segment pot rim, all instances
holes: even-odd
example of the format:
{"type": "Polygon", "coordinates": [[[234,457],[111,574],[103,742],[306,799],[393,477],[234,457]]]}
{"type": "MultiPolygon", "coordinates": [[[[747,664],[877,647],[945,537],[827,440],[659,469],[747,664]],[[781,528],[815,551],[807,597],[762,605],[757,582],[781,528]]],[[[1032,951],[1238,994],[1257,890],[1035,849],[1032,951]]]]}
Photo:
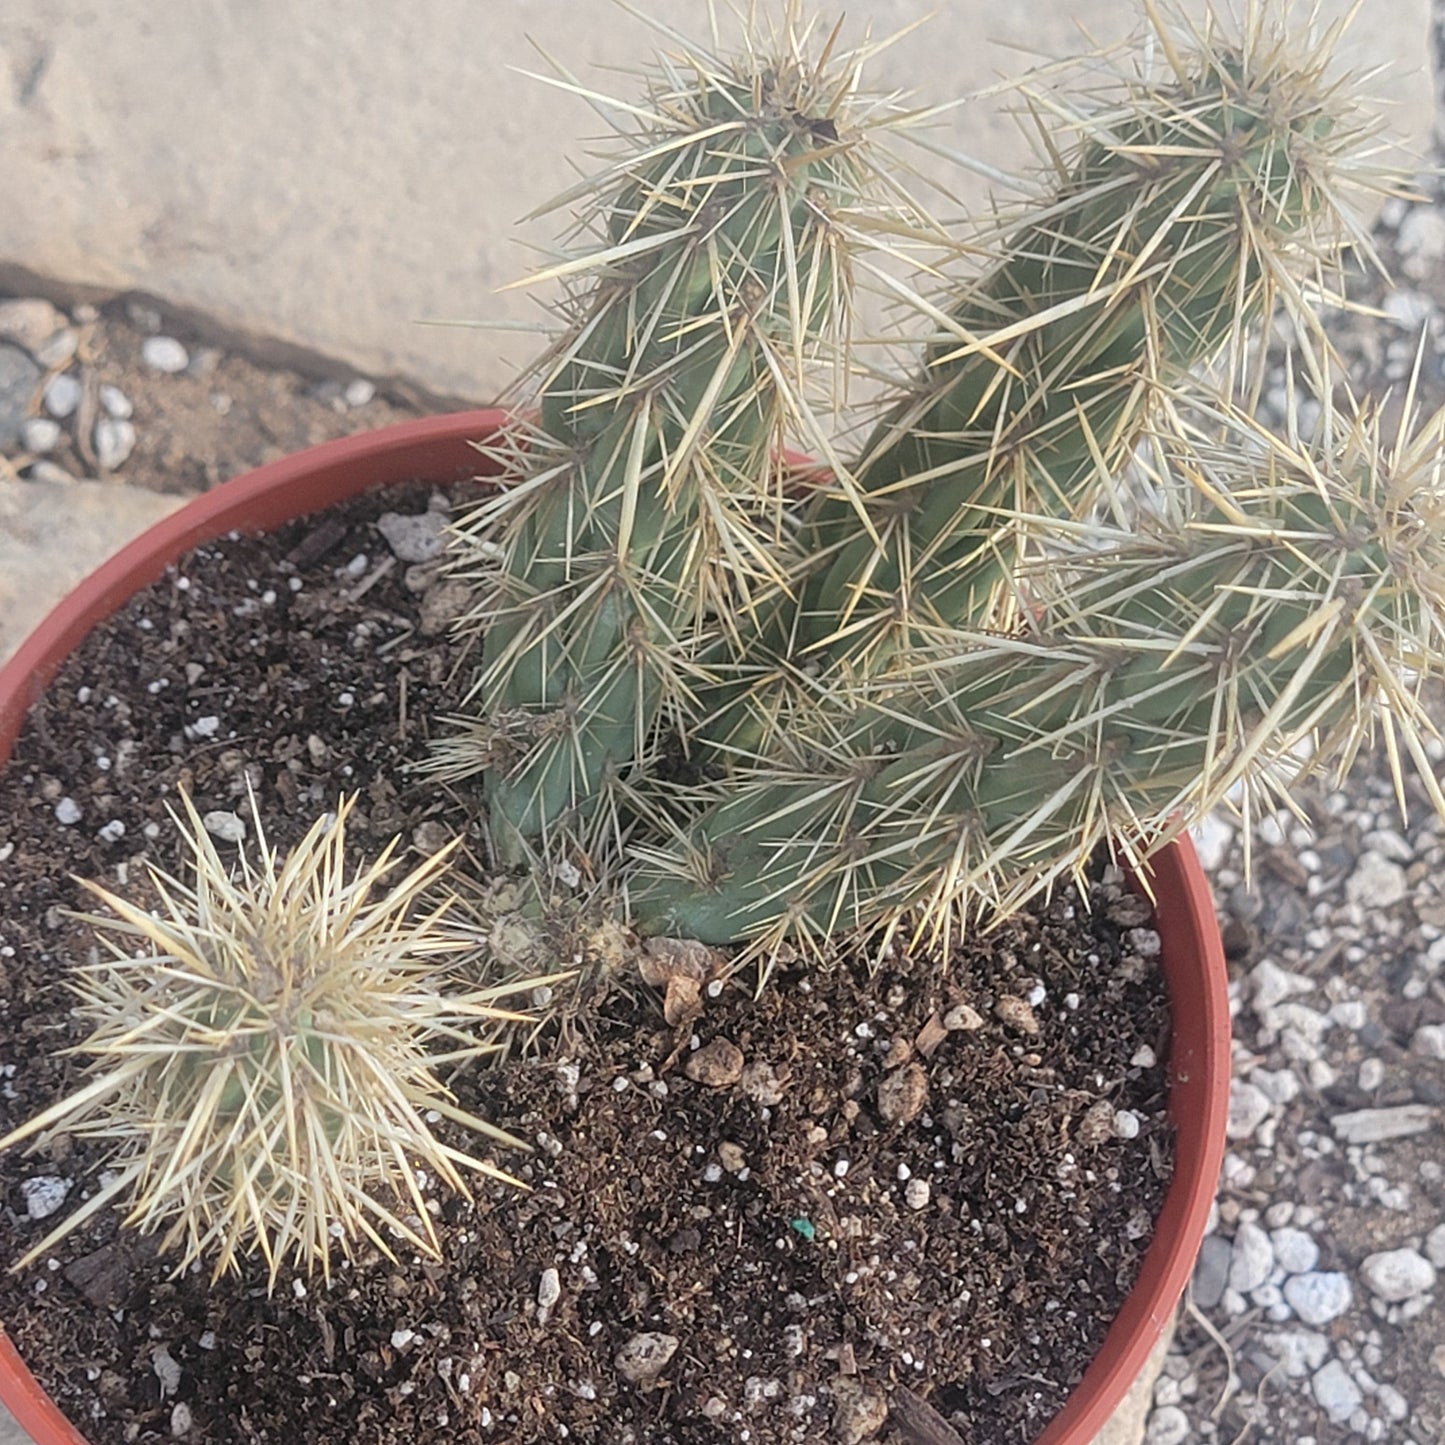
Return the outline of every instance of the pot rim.
{"type": "MultiPolygon", "coordinates": [[[[1137,1278],[1079,1385],[1033,1445],[1089,1445],[1138,1377],[1188,1282],[1211,1209],[1224,1150],[1231,1066],[1227,971],[1210,887],[1187,832],[1157,851],[1145,870],[1162,941],[1161,964],[1170,993],[1171,1037],[1169,1106],[1176,1125],[1175,1171],[1137,1278]]],[[[442,483],[489,473],[477,441],[495,432],[508,415],[503,409],[487,408],[406,422],[306,449],[228,481],[185,504],[130,542],[71,591],[37,626],[0,670],[0,770],[4,767],[29,709],[88,631],[192,547],[233,531],[260,532],[367,490],[412,479],[442,483]]],[[[0,1322],[0,1399],[40,1445],[90,1445],[30,1373],[0,1322]]]]}

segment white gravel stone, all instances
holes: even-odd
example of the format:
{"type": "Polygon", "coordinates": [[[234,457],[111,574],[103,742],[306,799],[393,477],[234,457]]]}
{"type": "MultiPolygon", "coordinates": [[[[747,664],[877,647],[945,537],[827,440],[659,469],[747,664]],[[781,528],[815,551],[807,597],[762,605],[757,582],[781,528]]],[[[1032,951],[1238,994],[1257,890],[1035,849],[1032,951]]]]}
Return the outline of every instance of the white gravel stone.
{"type": "Polygon", "coordinates": [[[1376,1298],[1388,1303],[1399,1303],[1429,1292],[1436,1285],[1436,1269],[1425,1256],[1413,1249],[1402,1248],[1370,1255],[1360,1265],[1360,1275],[1367,1287],[1376,1298]]]}
{"type": "Polygon", "coordinates": [[[440,556],[444,547],[444,533],[447,519],[441,514],[430,510],[416,515],[405,515],[389,512],[383,514],[376,524],[394,554],[400,561],[413,564],[431,561],[440,556]]]}
{"type": "Polygon", "coordinates": [[[1287,1375],[1293,1378],[1303,1378],[1321,1367],[1330,1354],[1330,1342],[1326,1336],[1313,1330],[1291,1329],[1261,1336],[1261,1343],[1264,1349],[1281,1362],[1287,1375]]]}
{"type": "Polygon", "coordinates": [[[42,459],[33,464],[29,472],[29,480],[55,486],[65,487],[74,485],[77,479],[62,467],[47,459],[42,459]]]}
{"type": "Polygon", "coordinates": [[[926,1179],[918,1178],[912,1178],[906,1184],[904,1194],[906,1204],[913,1210],[922,1210],[929,1204],[931,1195],[930,1185],[926,1179]]]}
{"type": "Polygon", "coordinates": [[[365,406],[374,398],[376,390],[374,383],[364,378],[357,378],[348,383],[343,394],[346,404],[352,408],[360,408],[365,406]]]}
{"type": "Polygon", "coordinates": [[[1410,1407],[1403,1395],[1391,1384],[1380,1384],[1376,1392],[1376,1400],[1389,1419],[1399,1423],[1409,1417],[1410,1407]]]}
{"type": "Polygon", "coordinates": [[[1250,971],[1251,995],[1256,1011],[1271,1010],[1294,994],[1314,991],[1316,986],[1313,980],[1306,976],[1283,969],[1269,959],[1263,959],[1250,971]]]}
{"type": "Polygon", "coordinates": [[[1412,1104],[1387,1108],[1352,1111],[1335,1115],[1330,1120],[1332,1130],[1341,1141],[1348,1144],[1365,1144],[1407,1137],[1427,1131],[1437,1123],[1439,1111],[1432,1106],[1412,1104]]]}
{"type": "Polygon", "coordinates": [[[97,458],[101,469],[112,472],[122,466],[132,453],[138,440],[134,425],[127,420],[105,416],[98,419],[95,425],[93,441],[97,458]]]}
{"type": "Polygon", "coordinates": [[[176,339],[168,336],[158,335],[148,337],[143,341],[141,351],[143,361],[151,370],[165,374],[176,374],[184,371],[189,362],[189,355],[185,347],[176,339]]]}
{"type": "Polygon", "coordinates": [[[559,1270],[555,1268],[548,1268],[541,1273],[537,1294],[538,1305],[544,1309],[549,1309],[559,1301],[561,1294],[559,1270]]]}
{"type": "Polygon", "coordinates": [[[1269,1236],[1259,1225],[1250,1221],[1241,1221],[1235,1233],[1228,1281],[1229,1287],[1245,1295],[1260,1288],[1268,1279],[1275,1265],[1273,1250],[1269,1236]]]}
{"type": "Polygon", "coordinates": [[[134,406],[128,396],[118,386],[107,383],[99,386],[99,399],[102,407],[108,416],[123,420],[133,418],[134,406]]]}
{"type": "Polygon", "coordinates": [[[1293,1275],[1304,1275],[1314,1270],[1319,1260],[1319,1247],[1313,1237],[1303,1230],[1291,1227],[1282,1227],[1273,1231],[1270,1238],[1277,1264],[1287,1273],[1293,1275]]]}
{"type": "Polygon", "coordinates": [[[1425,1254],[1432,1264],[1438,1269],[1445,1269],[1445,1222],[1432,1230],[1425,1240],[1425,1254]]]}
{"type": "Polygon", "coordinates": [[[1433,314],[1434,306],[1429,297],[1418,291],[1407,289],[1397,289],[1389,291],[1383,299],[1381,308],[1390,319],[1406,330],[1415,331],[1433,314]]]}
{"type": "Polygon", "coordinates": [[[61,798],[55,806],[54,813],[57,820],[62,826],[72,826],[80,821],[83,815],[82,810],[73,798],[67,796],[61,798]]]}
{"type": "Polygon", "coordinates": [[[1388,908],[1401,901],[1407,895],[1408,885],[1404,869],[1399,864],[1375,850],[1368,850],[1361,855],[1353,872],[1346,883],[1346,894],[1349,901],[1367,909],[1388,908]]]}
{"type": "Polygon", "coordinates": [[[176,1393],[179,1388],[182,1376],[182,1368],[171,1354],[167,1345],[159,1345],[152,1350],[152,1369],[159,1381],[163,1398],[176,1393]]]}
{"type": "Polygon", "coordinates": [[[1177,1405],[1184,1398],[1179,1380],[1166,1373],[1161,1373],[1154,1386],[1153,1399],[1155,1407],[1177,1405]]]}
{"type": "Polygon", "coordinates": [[[22,424],[20,434],[20,444],[24,450],[33,454],[44,454],[53,450],[58,444],[62,435],[60,425],[51,417],[31,417],[22,424]]]}
{"type": "Polygon", "coordinates": [[[1311,1271],[1290,1277],[1283,1286],[1284,1301],[1306,1325],[1323,1326],[1344,1314],[1352,1304],[1353,1292],[1349,1278],[1342,1273],[1311,1271]]]}
{"type": "Polygon", "coordinates": [[[1352,1031],[1357,1032],[1364,1027],[1368,1020],[1368,1012],[1364,1003],[1357,1000],[1344,1000],[1333,1004],[1328,1015],[1335,1023],[1352,1031]]]}
{"type": "Polygon", "coordinates": [[[208,833],[223,841],[238,844],[246,839],[247,832],[245,822],[234,812],[222,810],[206,812],[202,819],[203,825],[208,833]]]}
{"type": "Polygon", "coordinates": [[[1410,1047],[1412,1053],[1419,1057],[1432,1060],[1445,1060],[1445,1025],[1430,1024],[1420,1026],[1413,1035],[1410,1047]]]}
{"type": "Polygon", "coordinates": [[[53,1214],[61,1207],[72,1187],[72,1181],[58,1176],[43,1175],[23,1180],[20,1185],[21,1194],[25,1201],[26,1213],[31,1220],[42,1220],[53,1214]]]}
{"type": "Polygon", "coordinates": [[[1206,872],[1215,873],[1225,865],[1235,834],[1233,826],[1221,816],[1211,813],[1189,829],[1201,863],[1206,872]]]}
{"type": "Polygon", "coordinates": [[[79,334],[73,327],[63,326],[44,341],[31,352],[35,360],[46,370],[52,370],[67,365],[75,357],[79,344],[79,334]]]}
{"type": "Polygon", "coordinates": [[[1272,1105],[1267,1095],[1253,1083],[1235,1078],[1231,1084],[1226,1135],[1232,1140],[1248,1139],[1269,1115],[1272,1105]]]}
{"type": "Polygon", "coordinates": [[[79,404],[82,393],[81,384],[77,378],[66,372],[53,377],[46,386],[43,395],[44,407],[51,417],[62,420],[72,416],[79,404]]]}
{"type": "Polygon", "coordinates": [[[1145,1445],[1181,1445],[1190,1438],[1191,1428],[1189,1418],[1182,1409],[1175,1405],[1166,1405],[1152,1412],[1145,1435],[1145,1445]]]}
{"type": "Polygon", "coordinates": [[[0,301],[0,341],[11,342],[32,353],[66,324],[66,318],[50,302],[40,298],[17,298],[0,301]]]}
{"type": "Polygon", "coordinates": [[[1340,1360],[1331,1360],[1314,1373],[1311,1381],[1312,1391],[1317,1402],[1333,1423],[1344,1423],[1363,1402],[1363,1394],[1340,1360]]]}
{"type": "Polygon", "coordinates": [[[1408,863],[1414,859],[1414,849],[1408,840],[1396,830],[1392,828],[1380,828],[1367,833],[1363,840],[1364,848],[1376,851],[1397,862],[1408,863]]]}
{"type": "Polygon", "coordinates": [[[172,1410],[170,1425],[172,1436],[176,1438],[183,1438],[190,1430],[193,1423],[192,1411],[184,1401],[176,1403],[172,1410]]]}
{"type": "Polygon", "coordinates": [[[1298,1077],[1290,1070],[1271,1070],[1262,1068],[1253,1070],[1250,1076],[1250,1082],[1263,1093],[1272,1103],[1283,1106],[1292,1102],[1298,1097],[1301,1087],[1298,1077]]]}
{"type": "Polygon", "coordinates": [[[1445,216],[1428,204],[1412,208],[1402,221],[1397,234],[1397,244],[1405,273],[1415,279],[1422,279],[1430,274],[1433,262],[1445,259],[1445,216]]]}

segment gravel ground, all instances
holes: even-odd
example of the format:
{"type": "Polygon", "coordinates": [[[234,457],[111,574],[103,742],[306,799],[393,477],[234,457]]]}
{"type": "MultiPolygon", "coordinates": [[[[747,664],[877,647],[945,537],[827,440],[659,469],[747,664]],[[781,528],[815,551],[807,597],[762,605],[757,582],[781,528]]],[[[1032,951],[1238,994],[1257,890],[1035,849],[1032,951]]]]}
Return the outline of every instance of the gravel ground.
{"type": "MultiPolygon", "coordinates": [[[[1156,1394],[1146,1445],[1257,1441],[1304,1445],[1440,1445],[1445,1428],[1445,1144],[1445,828],[1418,796],[1402,821],[1383,758],[1364,758],[1337,789],[1322,783],[1301,796],[1301,814],[1259,818],[1250,841],[1253,869],[1246,879],[1243,835],[1236,820],[1212,817],[1197,833],[1219,902],[1232,968],[1236,1039],[1230,1142],[1215,1215],[1156,1394]]],[[[379,398],[366,380],[315,382],[166,334],[163,318],[140,306],[52,313],[39,302],[7,310],[0,301],[0,487],[54,477],[108,475],[163,490],[194,489],[295,446],[415,413],[404,401],[379,398]]],[[[1388,204],[1376,235],[1394,282],[1362,280],[1356,292],[1380,314],[1334,316],[1330,326],[1359,392],[1401,391],[1423,336],[1422,405],[1445,405],[1445,183],[1425,180],[1423,201],[1388,204]]],[[[1264,403],[1278,421],[1284,400],[1282,365],[1264,403]]],[[[1445,0],[1439,0],[1437,32],[1445,39],[1445,0]]]]}

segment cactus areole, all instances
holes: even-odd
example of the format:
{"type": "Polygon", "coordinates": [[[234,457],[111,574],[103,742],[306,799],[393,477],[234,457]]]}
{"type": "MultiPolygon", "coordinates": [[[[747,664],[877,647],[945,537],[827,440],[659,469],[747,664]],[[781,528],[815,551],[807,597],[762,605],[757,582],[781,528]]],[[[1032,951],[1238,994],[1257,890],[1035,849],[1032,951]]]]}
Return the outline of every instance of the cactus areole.
{"type": "MultiPolygon", "coordinates": [[[[1090,1440],[1128,1390],[1184,1287],[1205,1225],[1222,1152],[1229,1077],[1227,978],[1208,885],[1186,839],[1153,858],[1149,873],[1163,946],[1161,961],[1172,996],[1171,1107],[1178,1131],[1175,1172],[1139,1278],[1081,1384],[1037,1445],[1077,1445],[1090,1440]]],[[[374,487],[428,479],[441,483],[477,473],[475,444],[494,436],[507,419],[494,410],[414,422],[314,448],[222,485],[178,510],[127,547],[79,586],[33,633],[0,671],[0,769],[4,764],[29,708],[75,646],[101,621],[189,549],[233,530],[259,532],[374,487]]],[[[0,1333],[0,1400],[40,1445],[86,1445],[85,1437],[40,1387],[9,1339],[0,1333]]]]}

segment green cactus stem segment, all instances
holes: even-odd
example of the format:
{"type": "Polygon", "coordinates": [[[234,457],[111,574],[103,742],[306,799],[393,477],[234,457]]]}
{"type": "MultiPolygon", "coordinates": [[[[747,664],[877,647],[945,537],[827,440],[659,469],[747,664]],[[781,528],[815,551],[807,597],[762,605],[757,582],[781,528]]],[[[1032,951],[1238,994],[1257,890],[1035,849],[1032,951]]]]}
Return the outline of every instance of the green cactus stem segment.
{"type": "Polygon", "coordinates": [[[824,935],[874,927],[911,910],[939,919],[956,911],[1008,910],[1086,861],[1098,842],[1122,830],[1144,848],[1169,832],[1171,818],[1193,819],[1306,736],[1331,734],[1351,752],[1378,703],[1390,715],[1434,784],[1418,739],[1430,723],[1406,679],[1445,637],[1445,540],[1438,500],[1401,501],[1378,490],[1368,474],[1357,490],[1302,480],[1219,501],[1173,533],[1123,540],[1111,551],[1081,555],[1043,581],[1039,624],[1024,636],[976,639],[974,650],[919,665],[911,679],[800,742],[774,763],[759,763],[671,849],[646,851],[632,893],[634,915],[646,929],[681,933],[711,943],[824,935]]]}
{"type": "Polygon", "coordinates": [[[848,212],[866,183],[861,145],[847,125],[850,87],[802,65],[759,65],[725,73],[699,69],[694,88],[656,98],[657,123],[596,204],[603,245],[551,273],[591,277],[591,289],[574,303],[579,319],[544,369],[537,417],[516,423],[499,445],[512,480],[501,497],[460,522],[458,570],[484,592],[468,624],[483,634],[482,663],[469,703],[478,710],[438,751],[437,770],[457,777],[483,769],[494,843],[503,858],[515,862],[556,831],[584,836],[611,817],[612,784],[646,758],[661,719],[688,714],[708,649],[736,652],[759,594],[784,586],[782,472],[772,458],[796,404],[794,380],[846,318],[848,212]]]}
{"type": "Polygon", "coordinates": [[[1274,54],[1255,55],[1245,51],[1198,55],[1189,78],[1134,86],[1116,108],[1091,117],[1075,158],[1056,161],[1056,188],[1000,246],[998,261],[953,306],[916,382],[872,435],[848,486],[822,494],[806,521],[805,550],[812,559],[793,646],[864,675],[875,675],[896,656],[952,627],[985,626],[1020,553],[1023,516],[1081,516],[1118,474],[1138,441],[1158,393],[1227,351],[1237,372],[1246,333],[1268,315],[1277,296],[1293,299],[1298,279],[1329,267],[1350,231],[1339,210],[1338,154],[1359,145],[1359,128],[1311,74],[1279,75],[1274,54]]]}

